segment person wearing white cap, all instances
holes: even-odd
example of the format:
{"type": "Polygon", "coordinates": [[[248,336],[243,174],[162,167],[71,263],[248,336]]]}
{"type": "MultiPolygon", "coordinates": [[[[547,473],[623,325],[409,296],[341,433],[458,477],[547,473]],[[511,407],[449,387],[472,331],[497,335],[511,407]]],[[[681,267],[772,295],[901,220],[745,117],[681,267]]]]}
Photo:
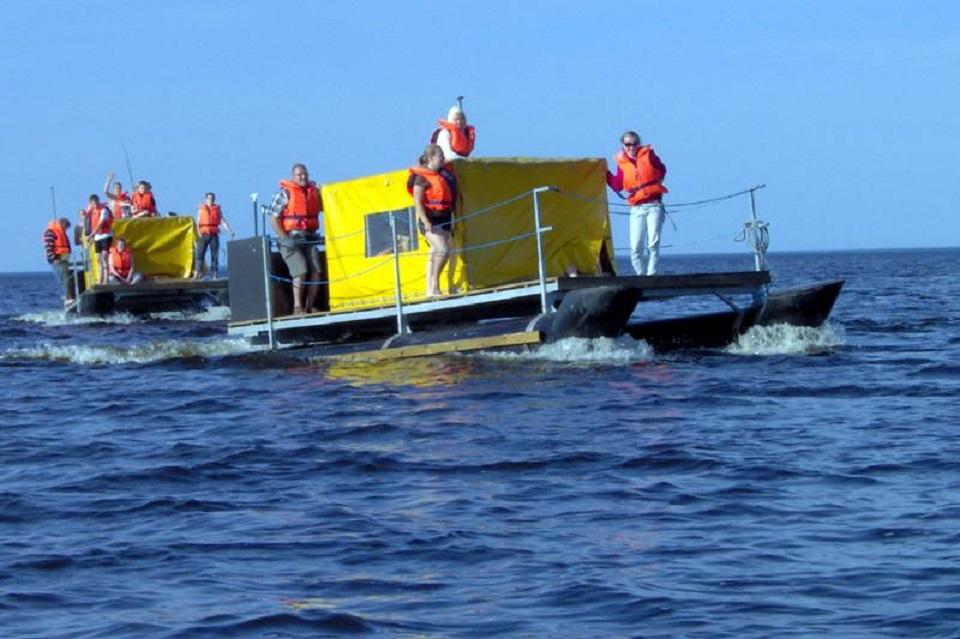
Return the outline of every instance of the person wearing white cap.
{"type": "Polygon", "coordinates": [[[468,157],[475,147],[475,128],[467,123],[466,115],[458,104],[450,108],[446,120],[438,120],[438,127],[431,136],[431,143],[436,144],[443,150],[445,162],[449,162],[456,159],[468,157]]]}

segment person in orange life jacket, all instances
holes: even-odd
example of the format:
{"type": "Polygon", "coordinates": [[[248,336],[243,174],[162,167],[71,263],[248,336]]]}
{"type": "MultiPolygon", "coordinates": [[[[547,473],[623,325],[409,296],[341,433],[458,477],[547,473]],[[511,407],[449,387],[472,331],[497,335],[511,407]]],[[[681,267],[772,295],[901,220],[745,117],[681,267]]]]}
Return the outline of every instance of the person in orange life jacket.
{"type": "Polygon", "coordinates": [[[110,172],[107,177],[103,189],[104,194],[110,203],[112,212],[114,219],[130,218],[131,214],[131,202],[127,193],[122,190],[122,184],[119,182],[113,182],[114,173],[110,172]],[[112,182],[113,188],[111,192],[110,186],[112,182]]]}
{"type": "Polygon", "coordinates": [[[205,262],[205,256],[209,246],[210,252],[211,269],[214,278],[218,278],[219,239],[220,227],[223,226],[234,238],[234,233],[222,213],[221,208],[215,201],[215,194],[209,191],[205,196],[205,202],[199,205],[197,224],[199,236],[195,269],[195,278],[199,279],[207,273],[205,262]]]}
{"type": "Polygon", "coordinates": [[[69,263],[71,248],[67,232],[70,226],[69,220],[65,218],[51,220],[43,234],[43,241],[46,259],[63,291],[65,303],[72,301],[74,297],[74,291],[71,278],[69,263]]]}
{"type": "Polygon", "coordinates": [[[435,297],[441,294],[439,277],[441,272],[448,261],[453,228],[453,211],[456,202],[457,188],[456,178],[445,166],[445,157],[442,148],[438,145],[432,144],[427,146],[420,158],[417,166],[410,169],[407,187],[413,198],[419,228],[430,248],[428,256],[426,273],[427,297],[435,297]]]}
{"type": "Polygon", "coordinates": [[[137,185],[136,191],[131,197],[131,213],[133,218],[150,217],[156,217],[158,214],[156,200],[152,192],[150,183],[145,180],[141,180],[137,185]]]}
{"type": "Polygon", "coordinates": [[[132,253],[126,243],[125,238],[118,237],[115,244],[109,251],[109,274],[111,283],[118,283],[131,285],[142,281],[142,274],[135,271],[134,259],[132,253]]]}
{"type": "Polygon", "coordinates": [[[626,191],[626,201],[630,204],[630,232],[631,262],[637,275],[652,275],[656,273],[659,254],[661,230],[666,213],[661,197],[669,191],[663,185],[666,168],[651,146],[641,146],[640,136],[636,132],[628,130],[621,137],[622,151],[614,157],[618,167],[615,175],[607,171],[607,184],[616,192],[626,191]]]}
{"type": "Polygon", "coordinates": [[[443,151],[445,162],[449,162],[456,159],[468,157],[473,150],[475,143],[475,128],[467,124],[466,115],[457,104],[449,109],[447,120],[438,120],[438,127],[431,136],[431,143],[440,146],[443,151]]]}
{"type": "Polygon", "coordinates": [[[317,312],[316,301],[319,292],[320,260],[316,248],[319,243],[320,214],[323,209],[320,193],[316,184],[309,180],[309,174],[305,165],[299,163],[292,166],[292,179],[280,181],[280,190],[272,197],[270,222],[278,237],[280,252],[289,270],[293,285],[293,313],[317,312]]]}
{"type": "Polygon", "coordinates": [[[108,253],[112,243],[112,227],[113,217],[108,207],[101,204],[99,198],[95,193],[89,196],[89,204],[80,214],[84,219],[86,227],[89,223],[89,231],[86,244],[93,244],[98,257],[99,271],[99,284],[106,284],[108,277],[108,253]]]}

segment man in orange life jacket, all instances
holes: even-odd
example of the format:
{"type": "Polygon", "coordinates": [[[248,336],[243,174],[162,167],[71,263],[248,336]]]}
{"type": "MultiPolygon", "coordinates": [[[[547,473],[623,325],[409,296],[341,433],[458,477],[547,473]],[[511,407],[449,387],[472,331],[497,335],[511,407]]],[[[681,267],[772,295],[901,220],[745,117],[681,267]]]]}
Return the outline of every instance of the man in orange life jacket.
{"type": "Polygon", "coordinates": [[[142,280],[142,274],[135,271],[134,260],[132,253],[126,243],[125,238],[118,237],[114,246],[112,246],[109,252],[109,274],[111,283],[132,284],[136,284],[142,280]]]}
{"type": "Polygon", "coordinates": [[[447,120],[438,120],[438,127],[431,136],[431,143],[440,146],[444,153],[445,163],[456,159],[468,157],[475,147],[475,128],[467,123],[466,116],[458,104],[449,109],[447,120]]]}
{"type": "Polygon", "coordinates": [[[635,272],[639,275],[651,275],[656,274],[661,231],[666,212],[662,202],[662,195],[668,192],[662,183],[666,173],[666,167],[655,153],[651,145],[641,146],[640,136],[636,132],[629,130],[621,135],[622,151],[614,157],[618,167],[616,175],[607,171],[607,184],[618,193],[626,191],[626,199],[630,206],[630,233],[631,261],[635,272]]]}
{"type": "Polygon", "coordinates": [[[68,303],[74,299],[74,290],[72,284],[69,263],[71,248],[67,233],[70,226],[69,220],[65,218],[51,220],[43,234],[43,242],[47,261],[63,290],[65,303],[68,303]]]}
{"type": "Polygon", "coordinates": [[[221,225],[234,237],[234,233],[222,213],[221,206],[215,203],[215,193],[209,192],[205,194],[205,202],[199,206],[197,222],[199,237],[195,269],[195,277],[199,278],[206,274],[205,256],[208,246],[210,250],[211,270],[214,278],[218,278],[219,236],[221,225]]]}
{"type": "Polygon", "coordinates": [[[103,190],[104,194],[111,205],[111,209],[114,219],[130,218],[131,202],[127,193],[122,190],[122,186],[120,182],[113,182],[114,173],[110,172],[106,179],[103,190]],[[110,190],[111,182],[114,185],[112,191],[110,190]]]}
{"type": "Polygon", "coordinates": [[[320,262],[316,247],[319,243],[320,214],[323,209],[319,190],[314,182],[310,181],[306,166],[298,163],[292,167],[292,179],[280,181],[280,189],[274,196],[271,206],[271,224],[278,237],[280,252],[289,270],[293,286],[293,314],[318,311],[315,305],[319,292],[320,262]],[[309,285],[303,280],[307,275],[309,285]]]}

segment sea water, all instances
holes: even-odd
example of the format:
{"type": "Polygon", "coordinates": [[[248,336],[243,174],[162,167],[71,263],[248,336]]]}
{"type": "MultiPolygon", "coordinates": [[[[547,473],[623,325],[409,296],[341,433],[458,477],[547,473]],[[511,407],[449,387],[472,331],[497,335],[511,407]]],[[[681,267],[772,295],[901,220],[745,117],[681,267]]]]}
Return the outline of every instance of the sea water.
{"type": "MultiPolygon", "coordinates": [[[[956,636],[960,625],[960,304],[957,293],[960,250],[773,254],[770,259],[779,286],[840,278],[847,282],[829,323],[817,330],[778,326],[755,329],[729,348],[661,354],[634,340],[570,340],[529,353],[486,353],[367,364],[294,365],[225,335],[226,309],[143,318],[65,319],[57,309],[56,284],[50,274],[0,274],[0,637],[317,637],[359,634],[388,637],[803,637],[956,636]]],[[[661,261],[669,272],[749,270],[750,256],[667,257],[661,261]]],[[[651,318],[666,307],[651,303],[637,312],[651,318]]]]}

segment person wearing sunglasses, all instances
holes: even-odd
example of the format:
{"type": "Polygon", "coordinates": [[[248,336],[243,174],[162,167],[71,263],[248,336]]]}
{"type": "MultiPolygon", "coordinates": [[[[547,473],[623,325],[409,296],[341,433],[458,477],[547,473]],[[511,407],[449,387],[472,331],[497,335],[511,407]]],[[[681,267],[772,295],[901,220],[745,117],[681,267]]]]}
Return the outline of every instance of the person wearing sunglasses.
{"type": "Polygon", "coordinates": [[[669,191],[663,184],[666,173],[666,167],[650,145],[641,145],[640,135],[629,129],[621,135],[622,149],[614,158],[618,168],[616,174],[607,171],[607,184],[631,205],[629,228],[632,266],[637,275],[654,275],[657,269],[661,231],[666,213],[661,197],[669,191]]]}

